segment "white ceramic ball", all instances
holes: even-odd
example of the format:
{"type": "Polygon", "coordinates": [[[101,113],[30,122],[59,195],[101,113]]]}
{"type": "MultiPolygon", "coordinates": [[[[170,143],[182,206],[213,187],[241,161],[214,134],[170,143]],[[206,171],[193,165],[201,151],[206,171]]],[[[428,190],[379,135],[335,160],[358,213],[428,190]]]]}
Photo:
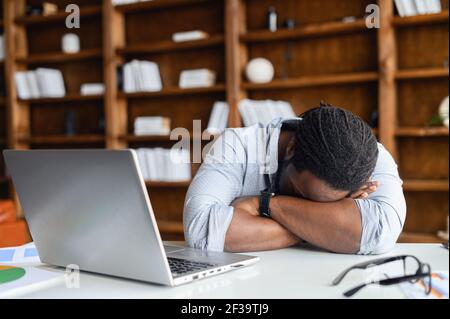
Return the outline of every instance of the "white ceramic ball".
{"type": "Polygon", "coordinates": [[[65,53],[76,53],[80,51],[80,41],[79,36],[73,33],[66,33],[62,38],[62,51],[65,53]]]}
{"type": "Polygon", "coordinates": [[[449,97],[447,96],[442,102],[439,108],[439,115],[442,121],[446,127],[449,127],[449,97]]]}
{"type": "Polygon", "coordinates": [[[249,81],[253,83],[267,83],[272,81],[274,77],[275,72],[273,64],[268,60],[264,58],[255,58],[250,61],[247,65],[246,70],[246,75],[249,81]]]}

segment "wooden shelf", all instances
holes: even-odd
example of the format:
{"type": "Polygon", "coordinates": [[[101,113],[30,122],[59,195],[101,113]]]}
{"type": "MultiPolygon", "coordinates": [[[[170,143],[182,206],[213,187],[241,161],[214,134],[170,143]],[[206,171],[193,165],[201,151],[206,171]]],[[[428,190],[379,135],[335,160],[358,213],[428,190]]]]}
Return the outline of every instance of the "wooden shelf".
{"type": "Polygon", "coordinates": [[[449,135],[449,128],[445,127],[399,127],[396,132],[396,136],[401,137],[430,137],[435,136],[448,137],[449,135]]]}
{"type": "Polygon", "coordinates": [[[404,190],[409,191],[449,191],[449,181],[447,180],[405,180],[403,186],[404,190]]]}
{"type": "Polygon", "coordinates": [[[400,70],[396,72],[396,77],[398,80],[415,79],[435,78],[444,77],[448,77],[449,75],[449,69],[447,68],[419,68],[421,69],[400,70]]]}
{"type": "Polygon", "coordinates": [[[157,220],[157,224],[160,232],[163,233],[167,233],[182,234],[184,233],[183,224],[182,222],[163,221],[157,220]]]}
{"type": "Polygon", "coordinates": [[[115,6],[116,10],[126,13],[133,12],[140,12],[145,10],[150,11],[148,10],[153,10],[166,8],[183,6],[199,4],[206,2],[214,2],[211,0],[162,0],[164,1],[159,0],[150,1],[136,2],[129,4],[119,5],[115,6]]]}
{"type": "Polygon", "coordinates": [[[429,14],[419,15],[408,17],[401,17],[397,16],[393,18],[393,24],[399,27],[410,26],[430,24],[445,23],[449,24],[449,10],[445,10],[436,14],[429,14]]]}
{"type": "Polygon", "coordinates": [[[180,88],[168,88],[161,91],[155,92],[148,92],[126,93],[123,92],[119,93],[119,97],[124,98],[142,98],[163,97],[198,94],[219,93],[225,93],[225,85],[216,85],[211,87],[199,88],[186,89],[180,88]]]}
{"type": "MultiPolygon", "coordinates": [[[[60,21],[65,20],[69,13],[65,12],[66,11],[62,11],[55,14],[43,16],[44,15],[34,16],[29,16],[17,17],[14,21],[18,24],[29,25],[47,23],[60,21]]],[[[98,16],[102,14],[102,8],[99,4],[95,6],[80,7],[80,18],[98,16]]]]}
{"type": "Polygon", "coordinates": [[[122,55],[126,55],[144,53],[152,54],[150,53],[172,52],[185,50],[198,49],[219,46],[224,44],[224,39],[223,35],[213,35],[208,38],[197,40],[181,42],[176,42],[168,40],[152,44],[145,44],[139,45],[129,46],[122,48],[117,48],[117,54],[122,55]]]}
{"type": "Polygon", "coordinates": [[[53,145],[76,144],[97,144],[104,143],[105,139],[104,135],[97,135],[93,134],[91,135],[65,136],[64,135],[50,136],[35,136],[27,138],[22,139],[23,142],[28,143],[34,145],[48,145],[52,144],[53,145]]]}
{"type": "Polygon", "coordinates": [[[29,55],[28,57],[20,57],[16,58],[16,62],[26,64],[51,63],[58,63],[78,61],[90,59],[98,59],[102,58],[102,49],[87,49],[81,51],[77,53],[69,54],[61,52],[50,53],[29,55]]]}
{"type": "Polygon", "coordinates": [[[103,95],[87,95],[73,94],[69,94],[64,97],[52,98],[40,98],[36,99],[20,100],[18,101],[33,104],[57,104],[71,102],[93,101],[100,101],[104,99],[103,95]]]}
{"type": "Polygon", "coordinates": [[[287,89],[292,88],[307,87],[331,85],[345,84],[356,83],[373,82],[378,80],[378,72],[365,72],[363,73],[340,74],[332,75],[306,76],[297,78],[282,80],[281,79],[272,81],[272,82],[263,84],[245,83],[243,85],[243,89],[249,90],[272,89],[287,89]]]}
{"type": "Polygon", "coordinates": [[[131,135],[121,136],[121,139],[128,142],[142,143],[140,142],[178,142],[176,141],[172,141],[170,140],[170,136],[166,135],[161,135],[141,136],[131,135]]]}
{"type": "MultiPolygon", "coordinates": [[[[130,134],[131,135],[127,135],[120,137],[121,139],[130,143],[151,143],[160,142],[175,143],[179,141],[179,139],[173,140],[170,139],[170,135],[156,135],[138,136],[130,134]]],[[[197,140],[202,139],[201,136],[191,136],[190,139],[193,140],[197,140]]],[[[204,142],[208,142],[212,140],[211,139],[209,140],[204,140],[204,142]]],[[[214,138],[216,137],[215,135],[214,138]]]]}
{"type": "Polygon", "coordinates": [[[441,243],[445,241],[445,240],[433,234],[423,233],[407,232],[403,232],[400,236],[398,242],[405,243],[441,243]]]}
{"type": "Polygon", "coordinates": [[[152,188],[188,188],[191,182],[192,181],[173,182],[163,182],[147,181],[146,184],[147,187],[152,188]]]}
{"type": "Polygon", "coordinates": [[[268,30],[252,31],[245,34],[241,35],[240,39],[244,42],[263,42],[290,39],[295,39],[328,35],[332,35],[360,31],[371,31],[366,26],[365,20],[361,19],[355,20],[357,21],[347,23],[341,22],[330,22],[318,24],[313,24],[304,26],[294,29],[282,29],[275,32],[272,32],[268,30]]]}

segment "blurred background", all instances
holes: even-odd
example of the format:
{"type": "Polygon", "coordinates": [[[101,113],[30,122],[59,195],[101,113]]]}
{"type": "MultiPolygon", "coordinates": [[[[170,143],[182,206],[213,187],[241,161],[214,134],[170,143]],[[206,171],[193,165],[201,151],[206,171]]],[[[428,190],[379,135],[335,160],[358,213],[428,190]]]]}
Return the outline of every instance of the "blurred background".
{"type": "MultiPolygon", "coordinates": [[[[0,0],[0,149],[134,148],[138,150],[139,160],[163,239],[183,239],[182,214],[185,193],[200,164],[169,164],[168,149],[177,142],[170,139],[170,130],[181,126],[189,131],[191,144],[198,143],[205,146],[226,127],[240,127],[302,113],[323,101],[351,110],[367,121],[379,139],[393,155],[398,163],[408,204],[408,215],[400,242],[440,242],[448,240],[449,187],[448,154],[449,0],[160,0],[144,1],[116,0],[0,0]],[[194,130],[193,120],[201,120],[201,131],[194,130]]],[[[13,185],[3,161],[0,156],[0,247],[19,245],[31,240],[13,185]]],[[[179,154],[181,159],[193,155],[187,150],[179,154]]]]}

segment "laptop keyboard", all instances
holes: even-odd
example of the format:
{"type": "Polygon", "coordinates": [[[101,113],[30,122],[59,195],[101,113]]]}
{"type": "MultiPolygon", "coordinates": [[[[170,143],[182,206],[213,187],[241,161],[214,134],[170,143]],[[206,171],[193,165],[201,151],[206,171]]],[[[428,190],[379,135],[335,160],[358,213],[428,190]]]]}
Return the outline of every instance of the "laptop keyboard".
{"type": "Polygon", "coordinates": [[[188,260],[170,257],[168,259],[170,269],[173,275],[188,274],[186,273],[196,272],[210,268],[216,267],[218,265],[207,263],[190,261],[188,260]]]}

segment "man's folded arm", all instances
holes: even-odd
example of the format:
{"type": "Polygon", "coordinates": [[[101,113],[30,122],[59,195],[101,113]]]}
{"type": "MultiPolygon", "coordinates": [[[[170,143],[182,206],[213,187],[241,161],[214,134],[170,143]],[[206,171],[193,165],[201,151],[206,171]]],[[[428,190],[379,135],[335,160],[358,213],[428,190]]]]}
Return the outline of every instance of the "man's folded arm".
{"type": "Polygon", "coordinates": [[[219,251],[251,251],[281,248],[294,244],[297,240],[291,233],[274,221],[261,218],[254,213],[237,205],[232,206],[232,202],[241,195],[246,163],[245,151],[237,136],[231,133],[220,136],[205,159],[205,163],[201,167],[188,190],[184,210],[184,224],[185,238],[189,246],[201,249],[219,251]]]}
{"type": "Polygon", "coordinates": [[[397,166],[388,152],[380,144],[379,148],[380,154],[372,178],[380,183],[376,192],[370,195],[368,199],[346,199],[332,203],[321,203],[289,197],[280,196],[273,199],[271,203],[272,217],[297,236],[313,244],[331,251],[343,253],[376,254],[387,252],[392,249],[402,229],[406,214],[406,206],[402,186],[402,182],[398,175],[397,166]]]}

